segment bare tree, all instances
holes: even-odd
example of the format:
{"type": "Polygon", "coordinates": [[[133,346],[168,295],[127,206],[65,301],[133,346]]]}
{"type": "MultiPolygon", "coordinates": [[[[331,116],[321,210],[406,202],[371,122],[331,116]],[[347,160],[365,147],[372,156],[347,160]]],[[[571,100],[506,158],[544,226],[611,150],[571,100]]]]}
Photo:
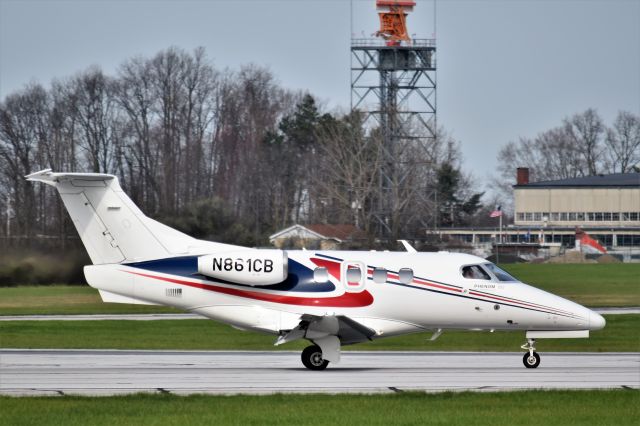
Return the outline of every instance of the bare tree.
{"type": "Polygon", "coordinates": [[[576,114],[569,119],[564,119],[564,125],[568,136],[571,140],[573,145],[582,155],[586,163],[588,175],[594,175],[598,173],[598,166],[601,159],[602,151],[602,140],[604,133],[605,127],[601,118],[594,109],[590,108],[582,113],[576,114]]]}
{"type": "Polygon", "coordinates": [[[112,81],[98,68],[92,68],[73,79],[73,92],[71,104],[79,129],[77,135],[79,139],[79,147],[85,152],[90,171],[98,173],[113,170],[115,157],[114,129],[113,125],[117,112],[115,108],[114,87],[112,81]]]}
{"type": "Polygon", "coordinates": [[[339,119],[326,122],[317,130],[318,140],[318,151],[314,158],[316,159],[313,170],[308,171],[312,173],[314,185],[312,192],[324,215],[325,222],[352,223],[359,227],[369,234],[374,220],[374,195],[378,188],[380,164],[382,160],[382,141],[378,134],[366,135],[361,114],[356,112],[339,119]]]}
{"type": "Polygon", "coordinates": [[[35,84],[27,86],[23,91],[8,96],[0,106],[0,155],[3,165],[2,169],[3,179],[12,189],[14,204],[14,210],[21,213],[16,215],[17,232],[30,236],[34,230],[39,207],[36,203],[36,194],[34,186],[24,180],[24,176],[42,165],[38,149],[46,144],[49,131],[49,96],[42,86],[35,84]]]}
{"type": "Polygon", "coordinates": [[[158,156],[153,148],[154,144],[151,137],[151,131],[155,118],[153,107],[155,100],[155,95],[152,89],[152,77],[150,61],[141,57],[136,57],[123,63],[120,69],[116,87],[117,101],[128,118],[128,126],[130,130],[125,147],[125,161],[127,165],[127,174],[123,177],[129,184],[133,199],[141,203],[150,212],[156,212],[160,188],[156,178],[158,156]]]}
{"type": "Polygon", "coordinates": [[[35,84],[7,97],[0,105],[0,195],[11,195],[15,211],[20,211],[17,230],[28,235],[36,232],[65,234],[71,229],[67,215],[55,194],[25,182],[22,176],[45,166],[60,170],[115,173],[134,200],[149,214],[170,219],[191,211],[205,214],[208,206],[215,205],[242,223],[241,237],[261,241],[267,233],[296,221],[354,222],[373,235],[374,213],[380,201],[391,195],[393,234],[417,232],[433,206],[427,202],[429,188],[434,188],[434,169],[443,161],[452,161],[460,151],[442,136],[425,144],[416,144],[421,127],[403,123],[405,141],[394,147],[393,167],[404,171],[380,192],[382,141],[378,129],[365,127],[359,114],[344,115],[325,113],[312,95],[283,88],[268,69],[251,64],[238,70],[216,70],[201,47],[191,52],[173,46],[152,56],[127,59],[112,78],[94,66],[70,78],[55,81],[49,91],[35,84]]]}
{"type": "Polygon", "coordinates": [[[620,110],[612,127],[607,129],[607,133],[605,141],[607,157],[607,165],[611,173],[625,173],[631,171],[634,166],[640,165],[640,117],[629,112],[620,110]]]}

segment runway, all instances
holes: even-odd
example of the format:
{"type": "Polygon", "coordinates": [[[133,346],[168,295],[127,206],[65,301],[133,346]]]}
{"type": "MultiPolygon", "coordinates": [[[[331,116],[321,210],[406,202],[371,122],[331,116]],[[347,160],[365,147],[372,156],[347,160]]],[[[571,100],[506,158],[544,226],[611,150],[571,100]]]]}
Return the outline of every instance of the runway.
{"type": "Polygon", "coordinates": [[[369,393],[415,391],[439,392],[448,390],[459,391],[464,390],[487,391],[526,389],[551,389],[640,388],[640,353],[541,353],[542,361],[538,369],[526,369],[522,364],[522,353],[422,352],[343,352],[342,362],[320,372],[308,371],[301,365],[298,352],[162,351],[70,350],[24,350],[1,349],[0,354],[0,395],[111,395],[141,392],[157,392],[179,394],[265,394],[279,392],[312,393],[369,393]]]}

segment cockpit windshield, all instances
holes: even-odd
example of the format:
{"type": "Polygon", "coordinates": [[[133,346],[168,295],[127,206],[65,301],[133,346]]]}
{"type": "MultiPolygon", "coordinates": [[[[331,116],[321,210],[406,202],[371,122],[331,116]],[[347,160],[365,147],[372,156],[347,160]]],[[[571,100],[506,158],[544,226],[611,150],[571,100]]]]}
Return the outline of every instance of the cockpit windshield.
{"type": "Polygon", "coordinates": [[[487,263],[482,266],[486,268],[500,281],[505,282],[518,282],[519,280],[515,278],[508,273],[492,263],[487,263]]]}
{"type": "Polygon", "coordinates": [[[491,278],[483,268],[479,265],[469,265],[462,268],[462,274],[464,278],[471,279],[476,279],[491,280],[491,278]]]}

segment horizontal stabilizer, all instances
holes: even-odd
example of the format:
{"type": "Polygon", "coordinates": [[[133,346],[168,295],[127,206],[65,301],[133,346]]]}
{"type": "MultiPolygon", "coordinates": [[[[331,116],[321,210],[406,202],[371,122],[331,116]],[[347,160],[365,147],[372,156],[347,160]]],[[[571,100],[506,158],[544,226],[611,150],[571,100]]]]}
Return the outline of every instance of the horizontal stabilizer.
{"type": "Polygon", "coordinates": [[[114,179],[115,175],[96,173],[55,173],[50,169],[46,169],[41,171],[30,174],[24,177],[30,181],[36,181],[45,183],[54,186],[61,182],[70,180],[93,181],[105,181],[114,179]]]}

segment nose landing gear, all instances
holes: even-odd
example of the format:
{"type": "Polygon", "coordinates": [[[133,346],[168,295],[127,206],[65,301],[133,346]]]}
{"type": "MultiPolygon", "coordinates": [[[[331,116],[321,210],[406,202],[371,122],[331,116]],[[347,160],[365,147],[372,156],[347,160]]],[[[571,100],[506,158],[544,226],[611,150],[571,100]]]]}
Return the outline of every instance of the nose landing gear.
{"type": "Polygon", "coordinates": [[[540,363],[540,356],[535,350],[535,339],[528,339],[526,343],[520,347],[528,352],[524,354],[523,361],[526,368],[537,368],[540,363]]]}

